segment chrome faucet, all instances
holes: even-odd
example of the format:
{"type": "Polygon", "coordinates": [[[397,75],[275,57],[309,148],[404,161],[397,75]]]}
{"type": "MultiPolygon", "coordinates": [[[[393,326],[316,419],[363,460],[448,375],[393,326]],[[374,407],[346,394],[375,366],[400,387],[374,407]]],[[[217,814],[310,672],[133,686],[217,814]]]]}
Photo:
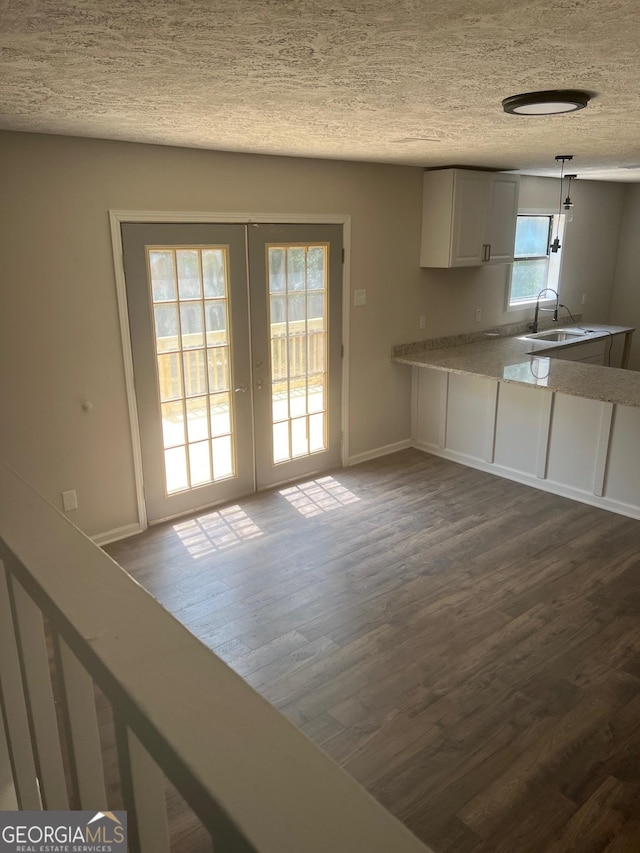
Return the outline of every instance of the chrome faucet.
{"type": "Polygon", "coordinates": [[[553,321],[557,322],[558,318],[559,300],[559,295],[556,290],[549,288],[543,288],[539,293],[537,297],[533,322],[529,324],[529,329],[535,333],[538,331],[538,317],[539,311],[553,311],[553,321]],[[556,301],[555,308],[548,308],[540,307],[540,298],[547,292],[555,293],[556,301]]]}

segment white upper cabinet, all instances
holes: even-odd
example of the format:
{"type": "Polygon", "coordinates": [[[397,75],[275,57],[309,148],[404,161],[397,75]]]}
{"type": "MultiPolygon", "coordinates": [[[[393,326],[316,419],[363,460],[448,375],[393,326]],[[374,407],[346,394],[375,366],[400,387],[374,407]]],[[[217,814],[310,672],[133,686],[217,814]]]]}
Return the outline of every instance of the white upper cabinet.
{"type": "MultiPolygon", "coordinates": [[[[449,201],[449,210],[443,212],[444,216],[450,217],[451,225],[451,235],[448,241],[450,245],[448,254],[452,261],[436,266],[457,266],[478,265],[482,263],[486,245],[485,233],[489,210],[488,182],[486,173],[458,171],[451,177],[450,190],[447,194],[449,201]]],[[[424,246],[425,234],[423,229],[423,246],[424,246]]]]}
{"type": "Polygon", "coordinates": [[[459,267],[513,262],[516,220],[518,205],[519,176],[505,173],[495,173],[461,169],[444,169],[424,172],[421,267],[459,267]]]}

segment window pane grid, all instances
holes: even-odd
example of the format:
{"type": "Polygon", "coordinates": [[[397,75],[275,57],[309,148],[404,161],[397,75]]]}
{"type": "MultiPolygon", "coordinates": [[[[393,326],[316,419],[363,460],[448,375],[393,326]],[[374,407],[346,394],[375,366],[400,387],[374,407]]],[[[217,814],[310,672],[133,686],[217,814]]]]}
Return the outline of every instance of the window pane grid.
{"type": "Polygon", "coordinates": [[[553,215],[519,215],[517,218],[514,257],[519,258],[547,256],[549,254],[550,234],[553,221],[553,215]]]}
{"type": "Polygon", "coordinates": [[[548,258],[525,260],[514,264],[512,273],[511,302],[536,300],[538,293],[546,287],[548,266],[548,258]]]}
{"type": "Polygon", "coordinates": [[[166,495],[236,476],[233,397],[230,393],[231,379],[228,286],[228,247],[166,247],[147,247],[148,270],[152,296],[158,391],[161,407],[166,495]]]}
{"type": "Polygon", "coordinates": [[[511,307],[535,302],[540,292],[547,288],[558,289],[560,266],[560,253],[551,253],[550,246],[552,237],[556,232],[562,239],[564,224],[564,216],[555,214],[537,214],[525,215],[517,215],[514,258],[509,285],[509,295],[508,302],[511,307]]]}
{"type": "Polygon", "coordinates": [[[273,464],[309,455],[326,449],[326,388],[327,290],[328,246],[324,244],[288,244],[267,246],[267,258],[270,323],[270,348],[272,387],[273,464]]]}

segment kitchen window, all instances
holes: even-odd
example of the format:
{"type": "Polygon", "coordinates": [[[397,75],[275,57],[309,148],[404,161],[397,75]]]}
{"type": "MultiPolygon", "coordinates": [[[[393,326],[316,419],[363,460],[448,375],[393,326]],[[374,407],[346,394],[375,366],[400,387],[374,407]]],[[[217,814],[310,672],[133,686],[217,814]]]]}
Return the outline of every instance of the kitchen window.
{"type": "Polygon", "coordinates": [[[558,291],[562,248],[556,253],[551,251],[551,243],[557,235],[561,244],[563,244],[565,215],[546,213],[544,214],[521,214],[517,215],[514,258],[508,288],[508,308],[514,308],[535,302],[539,293],[547,287],[558,291]]]}

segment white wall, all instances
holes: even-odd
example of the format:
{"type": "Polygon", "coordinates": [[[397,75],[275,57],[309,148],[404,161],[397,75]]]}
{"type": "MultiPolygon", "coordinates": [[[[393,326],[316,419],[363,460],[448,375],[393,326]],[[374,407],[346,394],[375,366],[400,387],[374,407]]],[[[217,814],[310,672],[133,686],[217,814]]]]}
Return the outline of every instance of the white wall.
{"type": "MultiPolygon", "coordinates": [[[[353,457],[409,438],[410,371],[389,361],[392,344],[519,320],[531,312],[503,313],[507,267],[456,270],[425,270],[418,268],[423,171],[418,168],[245,155],[30,134],[0,133],[0,365],[0,448],[4,459],[58,506],[61,490],[77,489],[80,509],[68,516],[89,535],[99,534],[137,522],[133,470],[108,221],[108,209],[276,213],[346,213],[352,216],[351,289],[366,288],[367,305],[350,310],[350,453],[353,457]],[[483,308],[483,323],[474,324],[475,307],[483,308]],[[80,405],[86,398],[94,404],[91,412],[84,414],[80,405]],[[426,331],[417,329],[420,314],[427,315],[426,331]]],[[[588,292],[587,319],[607,321],[622,190],[618,186],[586,184],[576,186],[575,244],[567,234],[563,301],[579,308],[578,293],[588,292]]],[[[523,179],[523,194],[536,187],[538,179],[523,179]]]]}
{"type": "Polygon", "coordinates": [[[612,323],[635,326],[637,330],[634,335],[630,364],[630,368],[640,371],[640,184],[631,184],[626,187],[622,224],[610,316],[612,323]]]}
{"type": "Polygon", "coordinates": [[[419,290],[421,274],[418,264],[422,170],[411,168],[243,155],[52,136],[5,133],[0,134],[0,261],[1,455],[56,505],[62,490],[77,489],[80,509],[68,516],[90,535],[136,523],[133,470],[108,219],[108,209],[352,214],[351,287],[367,289],[367,305],[351,311],[351,350],[350,453],[357,454],[409,437],[409,372],[389,363],[391,344],[407,338],[406,300],[419,290]],[[84,398],[94,403],[90,414],[80,409],[84,398]]]}

